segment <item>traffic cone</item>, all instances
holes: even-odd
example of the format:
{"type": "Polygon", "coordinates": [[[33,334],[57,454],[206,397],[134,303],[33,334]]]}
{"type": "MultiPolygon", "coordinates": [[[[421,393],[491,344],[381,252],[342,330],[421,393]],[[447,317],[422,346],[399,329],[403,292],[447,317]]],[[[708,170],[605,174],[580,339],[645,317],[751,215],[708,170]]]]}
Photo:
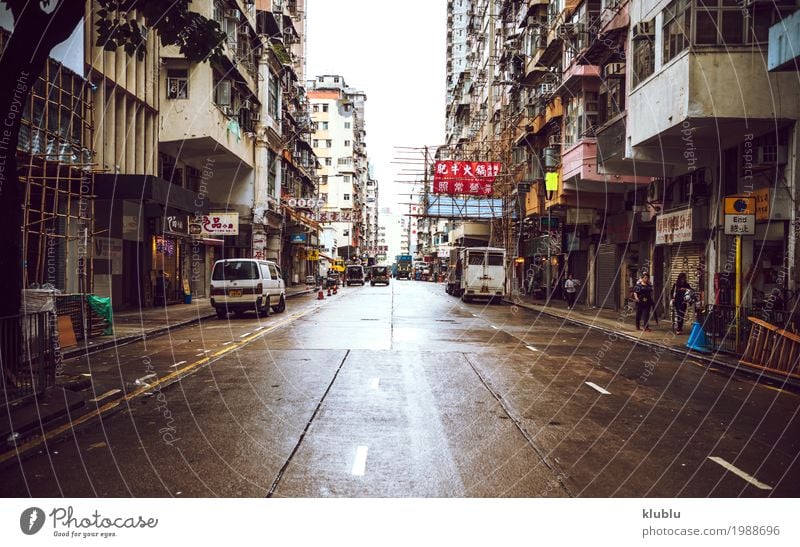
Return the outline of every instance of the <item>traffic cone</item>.
{"type": "Polygon", "coordinates": [[[692,329],[687,342],[686,346],[690,349],[701,352],[709,352],[710,343],[707,338],[702,325],[696,321],[692,324],[692,329]]]}
{"type": "Polygon", "coordinates": [[[319,300],[323,300],[324,298],[324,293],[322,288],[320,287],[317,298],[319,300]]]}

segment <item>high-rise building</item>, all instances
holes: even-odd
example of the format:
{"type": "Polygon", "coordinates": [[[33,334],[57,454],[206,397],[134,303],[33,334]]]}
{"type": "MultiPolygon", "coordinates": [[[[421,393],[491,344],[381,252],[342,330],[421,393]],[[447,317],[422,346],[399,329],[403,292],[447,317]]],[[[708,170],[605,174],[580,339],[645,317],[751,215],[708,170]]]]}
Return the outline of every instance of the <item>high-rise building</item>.
{"type": "Polygon", "coordinates": [[[366,128],[364,114],[366,94],[348,86],[343,77],[336,75],[322,75],[310,80],[307,85],[314,130],[312,144],[320,164],[319,188],[321,207],[319,216],[321,227],[321,246],[323,253],[335,257],[368,259],[368,224],[374,231],[374,223],[377,216],[368,218],[367,214],[375,209],[366,207],[368,194],[374,197],[377,204],[377,190],[373,195],[368,191],[370,180],[377,189],[377,181],[370,179],[366,147],[366,128]]]}

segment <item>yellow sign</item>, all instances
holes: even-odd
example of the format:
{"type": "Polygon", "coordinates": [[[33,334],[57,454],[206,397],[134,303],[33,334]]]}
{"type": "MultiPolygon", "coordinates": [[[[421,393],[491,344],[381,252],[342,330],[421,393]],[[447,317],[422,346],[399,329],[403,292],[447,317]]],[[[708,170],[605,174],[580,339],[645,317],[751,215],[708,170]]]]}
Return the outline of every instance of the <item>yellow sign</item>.
{"type": "Polygon", "coordinates": [[[756,198],[747,196],[728,196],[724,198],[724,215],[752,215],[756,214],[756,198]]]}
{"type": "Polygon", "coordinates": [[[755,209],[756,220],[758,221],[770,219],[770,190],[768,187],[753,191],[753,196],[756,202],[755,209]]]}
{"type": "Polygon", "coordinates": [[[310,261],[318,261],[319,259],[319,251],[314,249],[311,249],[306,251],[306,259],[310,261]]]}
{"type": "Polygon", "coordinates": [[[557,172],[549,172],[545,174],[545,185],[546,191],[550,192],[558,190],[558,185],[559,177],[557,172]]]}

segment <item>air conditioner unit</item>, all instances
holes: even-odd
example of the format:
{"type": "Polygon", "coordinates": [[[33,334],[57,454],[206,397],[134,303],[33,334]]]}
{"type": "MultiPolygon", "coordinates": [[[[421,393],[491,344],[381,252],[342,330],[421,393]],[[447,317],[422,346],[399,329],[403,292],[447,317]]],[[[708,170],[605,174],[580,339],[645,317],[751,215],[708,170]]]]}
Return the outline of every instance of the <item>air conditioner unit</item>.
{"type": "Polygon", "coordinates": [[[561,135],[559,134],[549,135],[548,142],[550,147],[560,146],[561,144],[561,135]]]}
{"type": "Polygon", "coordinates": [[[225,9],[224,12],[224,17],[227,18],[234,19],[238,19],[239,17],[239,11],[236,9],[225,9]]]}
{"type": "Polygon", "coordinates": [[[579,33],[581,29],[580,28],[580,24],[574,23],[564,23],[558,27],[558,31],[560,35],[565,36],[573,36],[579,33]]]}
{"type": "Polygon", "coordinates": [[[624,77],[625,71],[625,63],[619,62],[614,63],[610,63],[606,64],[603,68],[603,74],[604,78],[620,77],[624,77]]]}
{"type": "Polygon", "coordinates": [[[758,164],[765,165],[785,165],[788,161],[788,147],[785,145],[770,144],[757,147],[756,154],[756,160],[758,164]]]}
{"type": "Polygon", "coordinates": [[[654,28],[654,24],[653,19],[649,21],[642,21],[637,24],[633,27],[633,32],[632,36],[633,40],[641,40],[646,39],[653,40],[655,33],[654,28]]]}
{"type": "Polygon", "coordinates": [[[543,149],[543,162],[545,168],[553,168],[558,167],[560,160],[560,151],[558,147],[549,146],[543,149]]]}
{"type": "Polygon", "coordinates": [[[658,202],[663,200],[664,186],[664,179],[653,179],[648,187],[648,193],[647,197],[648,201],[654,202],[658,202]]]}

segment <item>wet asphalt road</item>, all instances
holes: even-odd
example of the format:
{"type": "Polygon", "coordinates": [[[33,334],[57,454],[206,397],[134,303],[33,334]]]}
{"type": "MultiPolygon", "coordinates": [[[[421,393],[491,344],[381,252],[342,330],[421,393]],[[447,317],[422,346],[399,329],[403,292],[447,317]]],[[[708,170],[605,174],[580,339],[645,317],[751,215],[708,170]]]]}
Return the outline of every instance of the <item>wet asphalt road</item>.
{"type": "Polygon", "coordinates": [[[800,493],[800,397],[795,393],[651,349],[507,305],[464,304],[445,294],[442,284],[395,281],[388,287],[352,287],[320,302],[310,296],[291,300],[287,313],[207,321],[160,338],[100,353],[68,364],[72,372],[89,371],[95,383],[86,398],[136,389],[136,378],[150,384],[199,361],[199,365],[177,382],[160,384],[76,430],[34,449],[31,455],[0,468],[0,496],[172,496],[379,497],[796,496],[800,493]]]}

